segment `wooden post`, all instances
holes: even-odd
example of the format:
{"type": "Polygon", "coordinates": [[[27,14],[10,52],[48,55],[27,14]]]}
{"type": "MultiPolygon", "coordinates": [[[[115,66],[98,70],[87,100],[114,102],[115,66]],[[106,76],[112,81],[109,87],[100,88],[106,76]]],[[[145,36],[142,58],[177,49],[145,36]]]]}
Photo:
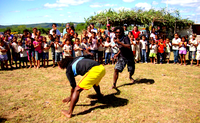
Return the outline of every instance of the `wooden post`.
{"type": "Polygon", "coordinates": [[[176,20],[175,23],[174,34],[176,33],[176,20]]]}

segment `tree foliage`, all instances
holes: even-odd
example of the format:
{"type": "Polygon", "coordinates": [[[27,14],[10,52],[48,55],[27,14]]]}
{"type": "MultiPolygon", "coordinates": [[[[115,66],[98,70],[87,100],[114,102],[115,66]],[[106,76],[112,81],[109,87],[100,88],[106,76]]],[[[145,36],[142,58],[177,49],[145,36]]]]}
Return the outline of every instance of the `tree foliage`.
{"type": "Polygon", "coordinates": [[[176,11],[170,13],[165,10],[166,9],[157,10],[151,9],[147,11],[145,10],[140,9],[124,10],[115,11],[112,9],[108,9],[110,10],[106,10],[99,13],[86,19],[85,20],[86,23],[92,23],[90,22],[96,23],[100,23],[104,25],[107,24],[107,19],[112,26],[122,25],[125,23],[129,25],[133,24],[142,25],[148,25],[152,23],[152,22],[157,23],[159,23],[165,25],[169,27],[174,27],[174,26],[176,22],[177,26],[184,26],[189,24],[193,24],[194,22],[190,20],[186,19],[181,19],[180,14],[178,10],[174,10],[176,11]]]}

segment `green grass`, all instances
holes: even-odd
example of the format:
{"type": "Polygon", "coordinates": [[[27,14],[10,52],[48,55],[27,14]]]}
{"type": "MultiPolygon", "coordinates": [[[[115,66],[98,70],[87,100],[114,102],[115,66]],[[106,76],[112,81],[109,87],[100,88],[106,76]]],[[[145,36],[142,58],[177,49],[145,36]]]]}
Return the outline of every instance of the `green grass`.
{"type": "MultiPolygon", "coordinates": [[[[68,110],[69,105],[62,103],[62,99],[68,97],[70,93],[70,85],[65,74],[65,71],[57,68],[42,68],[38,70],[34,69],[19,69],[11,71],[0,71],[0,117],[3,122],[57,122],[67,122],[71,123],[78,122],[133,122],[137,123],[142,122],[165,122],[183,122],[181,123],[190,122],[195,123],[200,122],[200,68],[193,66],[182,66],[170,64],[162,64],[164,65],[156,64],[136,64],[136,70],[133,78],[140,82],[136,84],[129,84],[127,68],[120,74],[117,85],[119,90],[112,90],[108,89],[112,86],[113,72],[114,66],[105,66],[106,70],[106,74],[100,83],[101,90],[105,97],[102,101],[98,101],[89,97],[95,94],[94,90],[83,91],[73,113],[75,116],[69,119],[60,113],[62,109],[68,110]]],[[[80,80],[81,76],[77,76],[76,81],[80,80]]]]}

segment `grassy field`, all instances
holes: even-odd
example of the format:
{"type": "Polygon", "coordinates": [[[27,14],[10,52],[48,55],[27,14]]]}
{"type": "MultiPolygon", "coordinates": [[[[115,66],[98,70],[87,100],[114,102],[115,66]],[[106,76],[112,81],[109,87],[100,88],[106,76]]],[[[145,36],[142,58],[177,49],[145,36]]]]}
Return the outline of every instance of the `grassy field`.
{"type": "MultiPolygon", "coordinates": [[[[200,122],[200,68],[193,66],[182,66],[170,64],[156,65],[147,63],[149,64],[136,64],[136,70],[133,77],[137,80],[137,84],[129,84],[127,68],[121,73],[117,84],[118,88],[112,90],[108,89],[112,86],[113,72],[114,66],[111,65],[105,66],[106,70],[106,74],[100,83],[102,93],[104,94],[104,98],[101,100],[94,99],[95,91],[91,89],[87,91],[83,91],[73,113],[75,115],[70,119],[61,114],[62,109],[68,110],[69,105],[62,103],[62,99],[68,97],[70,93],[70,85],[65,74],[65,70],[62,70],[57,67],[56,68],[48,67],[50,68],[33,69],[19,69],[11,71],[0,71],[0,118],[0,122],[58,122],[114,122],[124,122],[122,123],[131,122],[144,122],[148,123],[152,122],[161,123],[170,123],[175,122],[186,123],[190,122],[195,123],[200,122]]],[[[76,81],[80,80],[81,76],[76,76],[76,81]]]]}

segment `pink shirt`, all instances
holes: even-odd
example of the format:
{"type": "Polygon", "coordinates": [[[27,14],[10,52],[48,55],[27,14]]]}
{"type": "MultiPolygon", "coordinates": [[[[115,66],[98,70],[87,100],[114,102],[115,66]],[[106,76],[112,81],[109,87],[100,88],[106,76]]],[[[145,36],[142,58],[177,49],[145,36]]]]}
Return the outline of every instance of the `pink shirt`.
{"type": "Polygon", "coordinates": [[[41,45],[38,44],[41,42],[34,41],[33,44],[34,45],[38,47],[35,48],[35,51],[38,51],[38,53],[42,53],[42,49],[41,45]],[[40,45],[38,46],[36,45],[40,45]]]}
{"type": "Polygon", "coordinates": [[[97,50],[98,49],[97,44],[97,39],[95,38],[96,39],[92,39],[92,44],[90,46],[90,50],[97,50]]]}

